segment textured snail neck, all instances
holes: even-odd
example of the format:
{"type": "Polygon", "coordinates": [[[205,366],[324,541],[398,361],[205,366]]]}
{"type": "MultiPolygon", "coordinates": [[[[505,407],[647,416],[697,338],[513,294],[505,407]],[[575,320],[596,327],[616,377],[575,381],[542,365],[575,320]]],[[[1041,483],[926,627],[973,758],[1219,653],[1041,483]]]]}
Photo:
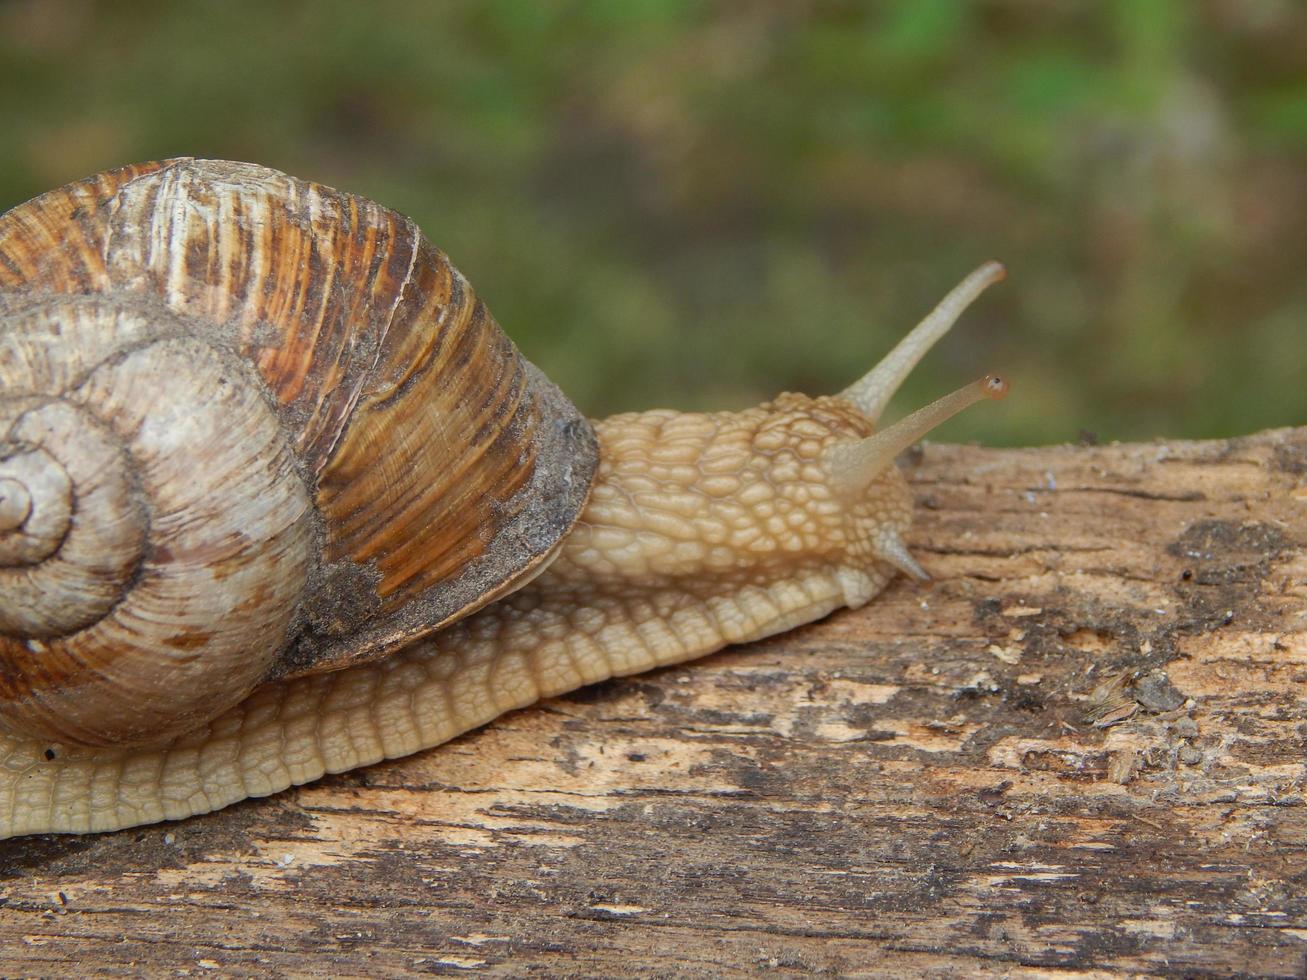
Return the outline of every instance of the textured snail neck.
{"type": "Polygon", "coordinates": [[[886,528],[897,534],[910,522],[910,503],[901,479],[892,467],[870,483],[856,501],[838,497],[825,456],[832,445],[856,442],[870,433],[869,423],[843,400],[788,394],[745,412],[695,414],[655,411],[614,417],[596,424],[602,461],[590,502],[556,563],[535,585],[539,594],[606,594],[629,603],[632,619],[648,618],[637,599],[657,599],[665,605],[671,593],[706,602],[734,604],[741,616],[754,619],[759,635],[784,626],[791,618],[792,582],[809,573],[825,578],[842,604],[861,605],[883,586],[888,570],[876,567],[879,537],[886,528]]]}

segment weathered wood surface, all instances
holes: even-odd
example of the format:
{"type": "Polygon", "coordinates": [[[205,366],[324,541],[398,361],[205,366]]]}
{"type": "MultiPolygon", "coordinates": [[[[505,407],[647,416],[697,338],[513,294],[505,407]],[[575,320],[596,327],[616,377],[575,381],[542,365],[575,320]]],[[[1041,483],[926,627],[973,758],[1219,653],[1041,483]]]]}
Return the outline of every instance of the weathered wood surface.
{"type": "Polygon", "coordinates": [[[516,975],[876,974],[1097,975],[1108,973],[1304,975],[1307,951],[1307,428],[1218,442],[998,451],[933,445],[905,461],[921,507],[912,545],[938,579],[928,587],[900,581],[867,609],[689,665],[598,686],[518,713],[434,751],[180,823],[88,838],[36,838],[0,843],[0,974],[123,973],[394,975],[481,970],[516,975]]]}

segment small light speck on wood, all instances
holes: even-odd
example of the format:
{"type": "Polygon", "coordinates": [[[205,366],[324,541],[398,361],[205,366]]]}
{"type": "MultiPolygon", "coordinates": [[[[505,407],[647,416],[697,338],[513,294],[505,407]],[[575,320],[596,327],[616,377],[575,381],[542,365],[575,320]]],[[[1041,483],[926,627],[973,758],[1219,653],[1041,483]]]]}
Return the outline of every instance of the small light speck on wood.
{"type": "Polygon", "coordinates": [[[904,462],[920,506],[910,545],[936,580],[925,586],[901,580],[865,609],[683,666],[600,685],[517,712],[444,747],[187,821],[94,837],[30,838],[0,843],[0,973],[53,974],[90,962],[106,972],[414,975],[459,972],[591,975],[919,974],[1072,976],[1103,971],[1301,976],[1307,964],[1307,428],[1220,441],[998,450],[931,444],[904,462]]]}

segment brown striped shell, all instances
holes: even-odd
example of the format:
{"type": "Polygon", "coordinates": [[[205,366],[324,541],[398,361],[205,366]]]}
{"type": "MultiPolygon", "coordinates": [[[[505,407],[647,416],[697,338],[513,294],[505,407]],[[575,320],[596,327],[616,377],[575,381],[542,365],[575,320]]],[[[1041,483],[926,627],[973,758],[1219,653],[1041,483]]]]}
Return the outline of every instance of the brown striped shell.
{"type": "Polygon", "coordinates": [[[585,420],[504,336],[465,280],[407,219],[370,201],[250,164],[182,159],[116,169],[53,191],[0,215],[0,729],[79,745],[150,742],[193,728],[242,699],[262,680],[331,669],[384,655],[508,592],[544,565],[586,501],[596,462],[595,438],[585,420]]]}

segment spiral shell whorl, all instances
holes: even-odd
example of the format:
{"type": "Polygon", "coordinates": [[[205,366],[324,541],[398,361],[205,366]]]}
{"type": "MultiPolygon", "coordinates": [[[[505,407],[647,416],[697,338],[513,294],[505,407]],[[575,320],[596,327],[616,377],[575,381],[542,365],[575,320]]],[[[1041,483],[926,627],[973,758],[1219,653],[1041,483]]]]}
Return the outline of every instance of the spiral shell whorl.
{"type": "MultiPolygon", "coordinates": [[[[6,477],[0,477],[0,535],[7,535],[11,532],[21,532],[28,521],[32,508],[31,494],[25,483],[6,477]]],[[[26,542],[19,542],[16,535],[10,551],[0,550],[0,560],[15,564],[29,556],[20,547],[25,546],[26,542]]]]}
{"type": "Polygon", "coordinates": [[[19,488],[28,501],[26,518],[0,537],[0,578],[8,601],[0,609],[0,632],[41,640],[68,634],[96,622],[115,605],[139,563],[145,541],[145,516],[132,492],[130,468],[113,433],[74,403],[60,399],[42,400],[11,398],[0,401],[0,427],[7,431],[6,449],[0,449],[0,475],[19,488]]]}
{"type": "MultiPolygon", "coordinates": [[[[43,560],[57,548],[67,530],[71,517],[71,486],[66,471],[44,451],[12,448],[12,454],[0,464],[0,523],[0,566],[30,565],[43,560]]],[[[0,624],[4,621],[4,612],[0,610],[0,624]]]]}
{"type": "Polygon", "coordinates": [[[9,527],[0,537],[0,728],[75,744],[117,744],[162,738],[189,728],[245,696],[265,673],[289,633],[312,561],[311,504],[276,420],[242,363],[192,336],[169,336],[169,318],[149,316],[94,300],[48,303],[5,315],[0,357],[0,486],[12,488],[9,527]]]}
{"type": "Polygon", "coordinates": [[[365,199],[251,164],[183,158],[120,168],[60,187],[0,215],[0,460],[41,470],[42,499],[34,497],[32,476],[0,471],[0,613],[0,728],[22,735],[95,745],[161,740],[213,718],[260,681],[332,670],[376,658],[470,613],[521,584],[550,560],[586,502],[597,463],[597,440],[582,415],[516,349],[454,266],[406,218],[365,199]],[[98,533],[105,547],[97,565],[77,548],[98,533]],[[68,494],[47,492],[67,473],[68,494]],[[35,593],[53,600],[40,612],[35,593]]]}

